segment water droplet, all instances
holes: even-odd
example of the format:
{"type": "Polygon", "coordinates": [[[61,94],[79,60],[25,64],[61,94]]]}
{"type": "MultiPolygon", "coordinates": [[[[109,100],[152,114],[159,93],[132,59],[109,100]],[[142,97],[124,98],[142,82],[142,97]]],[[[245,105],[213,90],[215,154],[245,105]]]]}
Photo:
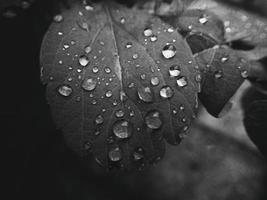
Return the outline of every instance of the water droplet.
{"type": "Polygon", "coordinates": [[[158,36],[152,35],[150,38],[151,43],[152,42],[156,42],[158,38],[156,37],[158,36]]]}
{"type": "Polygon", "coordinates": [[[141,74],[140,77],[142,80],[145,80],[146,76],[145,74],[141,74]]]}
{"type": "Polygon", "coordinates": [[[105,96],[109,98],[113,95],[112,90],[111,92],[110,90],[106,92],[105,95],[105,96]]]}
{"type": "Polygon", "coordinates": [[[93,11],[94,9],[95,8],[89,5],[86,5],[85,8],[85,10],[89,11],[93,11]]]}
{"type": "Polygon", "coordinates": [[[108,154],[109,159],[113,162],[117,162],[121,160],[122,158],[122,152],[119,147],[115,147],[111,149],[110,150],[108,154]]]}
{"type": "Polygon", "coordinates": [[[148,87],[141,87],[137,89],[139,99],[143,101],[149,103],[147,102],[151,102],[153,101],[153,97],[151,89],[148,87]]]}
{"type": "Polygon", "coordinates": [[[202,78],[201,74],[197,74],[195,78],[196,82],[201,82],[202,78]]]}
{"type": "Polygon", "coordinates": [[[137,54],[133,54],[133,59],[137,59],[138,58],[138,54],[136,53],[137,54]]]}
{"type": "Polygon", "coordinates": [[[171,44],[168,44],[163,47],[162,54],[164,58],[169,59],[173,58],[176,54],[176,48],[175,46],[171,44]]]}
{"type": "Polygon", "coordinates": [[[87,78],[89,79],[85,79],[82,84],[82,88],[87,91],[91,91],[95,89],[97,84],[97,81],[96,80],[92,78],[87,78]]]}
{"type": "Polygon", "coordinates": [[[149,37],[153,35],[153,32],[151,28],[147,28],[145,29],[144,30],[144,36],[149,37]]]}
{"type": "Polygon", "coordinates": [[[117,110],[115,114],[116,116],[116,117],[120,118],[124,116],[124,111],[122,110],[118,110],[118,112],[117,110]]]}
{"type": "Polygon", "coordinates": [[[126,21],[124,17],[121,17],[120,22],[122,24],[124,24],[126,21]]]}
{"type": "Polygon", "coordinates": [[[88,65],[89,61],[88,57],[84,55],[83,55],[81,56],[80,56],[79,60],[79,64],[84,67],[88,65]]]}
{"type": "Polygon", "coordinates": [[[188,83],[186,77],[182,77],[180,78],[176,81],[178,86],[180,87],[184,87],[187,86],[188,83]]]}
{"type": "Polygon", "coordinates": [[[59,15],[55,15],[53,18],[54,22],[58,22],[56,23],[62,22],[64,18],[63,17],[61,14],[57,14],[59,15]]]}
{"type": "Polygon", "coordinates": [[[84,50],[87,54],[91,52],[92,50],[92,49],[88,44],[84,49],[84,50]]]}
{"type": "Polygon", "coordinates": [[[63,85],[59,87],[58,90],[59,94],[66,97],[70,96],[72,92],[72,88],[70,86],[66,85],[63,85]]]}
{"type": "Polygon", "coordinates": [[[169,70],[169,75],[172,77],[178,77],[181,73],[181,71],[180,66],[176,65],[172,65],[169,70]]]}
{"type": "Polygon", "coordinates": [[[97,66],[94,66],[92,69],[93,73],[97,73],[99,70],[97,66]]]}
{"type": "Polygon", "coordinates": [[[66,50],[67,49],[70,47],[68,44],[64,44],[63,46],[66,50]]]}
{"type": "Polygon", "coordinates": [[[222,64],[223,63],[227,62],[229,58],[227,57],[222,57],[221,60],[222,64]]]}
{"type": "Polygon", "coordinates": [[[208,17],[205,15],[203,15],[203,16],[199,18],[199,23],[204,24],[208,22],[208,17]]]}
{"type": "Polygon", "coordinates": [[[140,159],[144,158],[144,151],[142,147],[137,148],[134,152],[133,155],[134,160],[137,161],[142,160],[140,159]]]}
{"type": "Polygon", "coordinates": [[[128,88],[133,88],[135,84],[133,82],[128,84],[128,88]]]}
{"type": "Polygon", "coordinates": [[[170,33],[173,33],[174,31],[175,30],[171,27],[166,30],[170,33]]]}
{"type": "Polygon", "coordinates": [[[131,125],[128,121],[124,120],[120,120],[120,121],[115,122],[113,126],[113,132],[115,136],[121,139],[125,139],[130,137],[132,134],[132,129],[131,125]]]}
{"type": "Polygon", "coordinates": [[[161,127],[162,123],[161,119],[160,118],[160,113],[157,111],[152,111],[148,113],[145,118],[145,122],[148,128],[153,129],[159,129],[161,127]]]}
{"type": "Polygon", "coordinates": [[[174,93],[171,87],[167,86],[163,86],[165,87],[161,88],[160,92],[160,96],[163,98],[171,98],[172,97],[174,93]]]}
{"type": "Polygon", "coordinates": [[[152,77],[151,79],[151,83],[154,87],[155,86],[159,85],[160,81],[158,77],[152,77]]]}
{"type": "Polygon", "coordinates": [[[133,44],[131,43],[133,42],[127,42],[125,46],[127,49],[131,48],[133,44]]]}
{"type": "Polygon", "coordinates": [[[220,70],[217,71],[216,70],[214,75],[216,79],[219,79],[223,77],[223,72],[220,70]]]}
{"type": "Polygon", "coordinates": [[[248,78],[249,75],[247,70],[245,70],[241,72],[241,76],[244,78],[248,78]]]}
{"type": "Polygon", "coordinates": [[[111,73],[111,69],[109,67],[105,67],[105,69],[104,69],[107,74],[111,73]]]}
{"type": "Polygon", "coordinates": [[[95,123],[98,125],[102,124],[104,121],[104,119],[102,115],[98,115],[95,120],[95,123]]]}

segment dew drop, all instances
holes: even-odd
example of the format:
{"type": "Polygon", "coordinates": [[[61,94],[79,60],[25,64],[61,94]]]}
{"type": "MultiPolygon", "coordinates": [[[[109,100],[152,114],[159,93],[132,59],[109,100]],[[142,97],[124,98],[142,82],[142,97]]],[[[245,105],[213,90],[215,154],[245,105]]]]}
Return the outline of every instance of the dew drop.
{"type": "Polygon", "coordinates": [[[125,120],[121,120],[116,122],[113,124],[113,132],[115,136],[121,139],[125,139],[129,138],[132,134],[132,129],[131,124],[127,121],[125,120]]]}
{"type": "Polygon", "coordinates": [[[92,71],[93,73],[97,73],[99,70],[97,66],[94,66],[92,69],[92,71]]]}
{"type": "Polygon", "coordinates": [[[111,93],[113,92],[109,90],[109,91],[106,92],[105,95],[108,99],[109,98],[114,94],[111,93]]]}
{"type": "Polygon", "coordinates": [[[71,95],[72,91],[72,88],[69,86],[67,85],[63,85],[58,88],[58,93],[63,96],[67,97],[71,95]]]}
{"type": "Polygon", "coordinates": [[[120,148],[119,147],[115,147],[115,148],[110,149],[108,155],[108,156],[110,160],[110,161],[115,162],[117,162],[121,160],[122,158],[122,152],[120,148]]]}
{"type": "Polygon", "coordinates": [[[152,42],[156,42],[158,38],[156,37],[158,36],[152,35],[150,38],[151,43],[152,42]]]}
{"type": "Polygon", "coordinates": [[[241,76],[245,79],[248,78],[249,75],[247,70],[245,70],[241,72],[241,76]]]}
{"type": "Polygon", "coordinates": [[[94,9],[95,8],[89,5],[86,5],[85,8],[85,10],[89,11],[93,11],[94,9]]]}
{"type": "Polygon", "coordinates": [[[181,73],[181,71],[180,66],[176,65],[172,65],[169,70],[169,75],[172,77],[178,77],[181,73]]]}
{"type": "Polygon", "coordinates": [[[131,48],[133,44],[131,43],[133,42],[127,42],[125,46],[127,49],[131,48]]]}
{"type": "Polygon", "coordinates": [[[83,55],[81,56],[80,56],[79,60],[79,64],[84,67],[88,65],[89,61],[88,57],[84,55],[83,55]]]}
{"type": "Polygon", "coordinates": [[[54,22],[57,22],[58,23],[63,21],[63,16],[60,14],[56,15],[53,17],[54,22]]]}
{"type": "Polygon", "coordinates": [[[203,16],[199,18],[199,23],[204,24],[206,24],[208,21],[208,17],[205,15],[203,15],[203,16]]]}
{"type": "Polygon", "coordinates": [[[152,77],[151,79],[151,83],[154,87],[155,86],[159,85],[160,81],[158,77],[152,77]]]}
{"type": "Polygon", "coordinates": [[[95,123],[98,125],[102,124],[104,121],[104,119],[102,115],[98,115],[95,120],[95,123]]]}
{"type": "Polygon", "coordinates": [[[87,53],[87,54],[91,52],[92,50],[91,46],[87,45],[84,49],[85,53],[87,53]]]}
{"type": "Polygon", "coordinates": [[[153,97],[151,89],[148,87],[139,87],[137,90],[138,95],[139,99],[143,101],[149,103],[147,102],[151,102],[153,101],[153,97]]]}
{"type": "Polygon", "coordinates": [[[140,159],[144,158],[144,151],[142,147],[137,148],[134,152],[133,155],[134,160],[137,161],[142,160],[140,159]]]}
{"type": "Polygon", "coordinates": [[[136,53],[137,54],[133,54],[133,56],[132,56],[134,60],[138,58],[138,54],[136,53]]]}
{"type": "Polygon", "coordinates": [[[163,98],[171,98],[172,97],[174,93],[171,87],[167,86],[163,86],[165,87],[161,88],[160,92],[160,96],[163,98]]]}
{"type": "Polygon", "coordinates": [[[144,33],[143,31],[144,35],[144,36],[149,37],[153,35],[153,32],[151,28],[148,28],[144,29],[144,33]]]}
{"type": "Polygon", "coordinates": [[[105,69],[104,69],[107,74],[111,73],[111,69],[109,67],[105,67],[105,69]]]}
{"type": "Polygon", "coordinates": [[[164,46],[162,50],[162,54],[164,58],[169,59],[173,58],[176,54],[176,48],[175,46],[171,44],[168,44],[164,46]]]}
{"type": "Polygon", "coordinates": [[[161,119],[160,118],[160,113],[157,111],[152,111],[148,113],[145,118],[145,122],[148,128],[153,129],[159,129],[161,127],[162,123],[161,119]]]}
{"type": "Polygon", "coordinates": [[[219,79],[223,77],[223,72],[221,70],[217,70],[219,71],[216,71],[214,75],[216,79],[219,79]]]}
{"type": "Polygon", "coordinates": [[[176,80],[178,86],[180,87],[184,87],[187,86],[188,83],[186,77],[182,77],[178,79],[177,78],[177,82],[176,80]]]}
{"type": "Polygon", "coordinates": [[[166,30],[170,33],[173,33],[174,31],[175,30],[171,27],[166,30]]]}
{"type": "Polygon", "coordinates": [[[124,111],[122,110],[118,110],[118,112],[117,110],[115,114],[116,116],[116,117],[120,118],[124,116],[124,111]]]}
{"type": "Polygon", "coordinates": [[[121,24],[125,24],[126,21],[124,17],[121,17],[120,22],[121,24]]]}
{"type": "Polygon", "coordinates": [[[229,58],[227,57],[222,57],[221,60],[222,64],[223,63],[227,62],[229,58]]]}
{"type": "Polygon", "coordinates": [[[95,89],[97,84],[97,81],[96,80],[92,78],[87,78],[89,79],[85,79],[82,84],[82,88],[87,91],[91,91],[95,89]]]}

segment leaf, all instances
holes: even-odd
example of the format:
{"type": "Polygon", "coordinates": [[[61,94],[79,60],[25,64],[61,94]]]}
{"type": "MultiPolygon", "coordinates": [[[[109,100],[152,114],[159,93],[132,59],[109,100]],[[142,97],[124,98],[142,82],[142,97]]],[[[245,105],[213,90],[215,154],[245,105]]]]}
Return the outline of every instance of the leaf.
{"type": "Polygon", "coordinates": [[[216,46],[212,48],[195,55],[196,60],[199,66],[202,73],[202,90],[199,96],[201,101],[209,113],[216,117],[217,117],[229,100],[235,93],[242,83],[244,79],[248,77],[248,65],[247,61],[238,54],[238,53],[226,46],[216,46]]]}
{"type": "Polygon", "coordinates": [[[41,52],[41,78],[43,83],[47,85],[47,100],[50,105],[53,116],[58,128],[62,129],[67,143],[75,151],[80,155],[86,155],[90,149],[99,163],[106,167],[122,167],[127,169],[143,167],[160,159],[164,153],[164,138],[168,143],[177,144],[188,129],[197,108],[197,95],[199,84],[195,78],[199,74],[195,68],[196,64],[189,47],[182,37],[169,25],[156,18],[141,11],[128,9],[111,2],[93,5],[84,5],[76,4],[70,9],[62,13],[62,18],[58,18],[50,27],[43,41],[41,52]]]}

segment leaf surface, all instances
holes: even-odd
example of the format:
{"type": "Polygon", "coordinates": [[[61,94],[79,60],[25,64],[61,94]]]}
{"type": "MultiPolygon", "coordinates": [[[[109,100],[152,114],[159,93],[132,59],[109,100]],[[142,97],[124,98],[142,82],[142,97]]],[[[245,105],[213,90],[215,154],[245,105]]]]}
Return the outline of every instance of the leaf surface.
{"type": "Polygon", "coordinates": [[[217,117],[231,97],[232,97],[248,75],[248,62],[238,54],[238,53],[226,46],[215,46],[215,47],[196,54],[195,57],[198,64],[202,73],[202,90],[199,96],[200,100],[206,108],[209,113],[217,117]]]}
{"type": "Polygon", "coordinates": [[[157,161],[163,156],[165,147],[163,137],[169,143],[178,144],[182,136],[186,133],[197,108],[197,95],[199,84],[196,79],[198,73],[195,68],[196,64],[189,47],[182,37],[168,25],[156,18],[137,10],[131,10],[113,3],[89,5],[76,4],[69,10],[62,13],[62,17],[51,25],[43,41],[41,52],[41,78],[43,83],[47,85],[47,97],[55,122],[63,131],[67,144],[80,155],[86,155],[88,151],[92,151],[98,163],[108,168],[116,167],[131,168],[138,168],[157,161]]]}

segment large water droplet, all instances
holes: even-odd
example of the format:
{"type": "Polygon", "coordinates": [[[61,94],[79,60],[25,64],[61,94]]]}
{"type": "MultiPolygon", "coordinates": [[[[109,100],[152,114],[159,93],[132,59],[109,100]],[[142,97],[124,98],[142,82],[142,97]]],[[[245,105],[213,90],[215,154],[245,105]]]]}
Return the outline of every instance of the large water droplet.
{"type": "Polygon", "coordinates": [[[161,127],[162,123],[161,119],[160,118],[160,113],[157,111],[152,111],[148,113],[145,118],[145,122],[148,128],[153,129],[159,129],[161,127]]]}
{"type": "Polygon", "coordinates": [[[88,65],[89,61],[88,57],[84,55],[83,55],[81,56],[80,56],[79,60],[79,64],[84,67],[88,65]]]}
{"type": "Polygon", "coordinates": [[[104,119],[102,115],[98,115],[95,120],[95,123],[98,125],[102,124],[104,121],[104,119]]]}
{"type": "Polygon", "coordinates": [[[171,44],[168,44],[164,46],[162,50],[162,54],[164,58],[169,59],[173,58],[176,54],[176,48],[175,46],[171,44]]]}
{"type": "Polygon", "coordinates": [[[141,87],[137,89],[139,99],[145,102],[151,102],[153,101],[153,97],[151,89],[148,87],[141,87]]]}
{"type": "Polygon", "coordinates": [[[95,89],[97,84],[97,81],[95,79],[91,78],[88,78],[84,80],[82,84],[82,88],[87,91],[91,91],[95,89]]]}
{"type": "Polygon", "coordinates": [[[130,122],[129,122],[125,120],[121,120],[116,122],[115,122],[113,126],[113,131],[114,135],[121,139],[125,139],[129,138],[132,134],[132,128],[130,122]]]}
{"type": "Polygon", "coordinates": [[[149,37],[153,35],[153,32],[151,28],[147,28],[145,29],[144,30],[144,36],[149,37]]]}
{"type": "Polygon", "coordinates": [[[72,88],[70,86],[66,85],[63,85],[59,87],[58,90],[59,94],[66,97],[70,96],[72,92],[72,88]]]}
{"type": "Polygon", "coordinates": [[[181,71],[180,66],[176,65],[172,65],[169,70],[169,73],[171,77],[178,77],[181,73],[181,71]]]}
{"type": "Polygon", "coordinates": [[[113,162],[117,162],[121,160],[122,158],[122,152],[120,148],[119,147],[115,147],[111,149],[110,148],[108,155],[109,159],[113,162]]]}
{"type": "Polygon", "coordinates": [[[167,86],[163,86],[165,87],[161,88],[160,92],[160,96],[163,98],[171,98],[172,97],[174,93],[171,87],[167,86]]]}
{"type": "Polygon", "coordinates": [[[187,86],[188,83],[186,77],[182,77],[178,79],[177,78],[177,82],[176,80],[178,86],[180,87],[184,87],[187,86]]]}

